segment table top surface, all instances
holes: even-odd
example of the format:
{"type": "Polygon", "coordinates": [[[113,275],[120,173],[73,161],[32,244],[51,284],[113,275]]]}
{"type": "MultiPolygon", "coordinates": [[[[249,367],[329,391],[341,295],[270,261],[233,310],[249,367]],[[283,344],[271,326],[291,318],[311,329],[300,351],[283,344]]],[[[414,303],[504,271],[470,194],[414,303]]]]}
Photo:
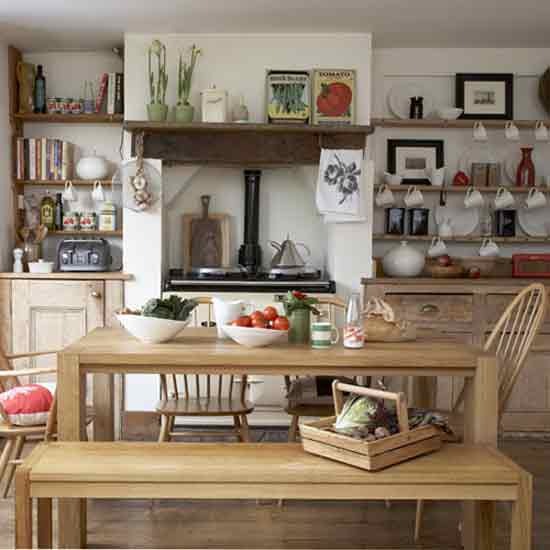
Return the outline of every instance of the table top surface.
{"type": "Polygon", "coordinates": [[[392,343],[367,343],[364,348],[355,350],[336,345],[324,350],[316,350],[306,345],[293,345],[286,342],[262,348],[247,348],[232,341],[217,339],[215,329],[189,328],[173,341],[161,344],[145,344],[138,341],[123,329],[101,328],[93,331],[64,350],[63,353],[77,356],[80,364],[88,367],[119,366],[121,370],[143,372],[148,365],[154,373],[157,366],[191,366],[208,368],[221,367],[254,367],[254,373],[272,372],[278,368],[301,367],[317,371],[326,368],[366,369],[370,368],[407,369],[445,371],[456,369],[464,371],[476,369],[478,358],[491,356],[475,346],[460,344],[450,340],[419,338],[416,342],[392,343]]]}

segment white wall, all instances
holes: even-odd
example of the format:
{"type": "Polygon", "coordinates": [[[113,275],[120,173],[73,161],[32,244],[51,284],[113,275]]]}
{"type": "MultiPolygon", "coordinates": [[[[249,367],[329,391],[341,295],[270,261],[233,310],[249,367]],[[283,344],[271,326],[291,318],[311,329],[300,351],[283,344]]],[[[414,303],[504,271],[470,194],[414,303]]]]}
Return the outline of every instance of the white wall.
{"type": "MultiPolygon", "coordinates": [[[[0,130],[0,271],[12,270],[12,258],[11,251],[14,240],[13,231],[13,206],[11,188],[11,139],[9,123],[9,104],[8,89],[5,77],[0,88],[0,130]]],[[[0,74],[4,75],[8,75],[8,49],[6,44],[0,41],[0,74]]]]}
{"type": "MultiPolygon", "coordinates": [[[[432,94],[437,106],[454,106],[454,73],[459,72],[506,72],[515,74],[514,95],[514,119],[533,119],[548,118],[538,100],[537,91],[538,79],[550,63],[550,49],[443,49],[375,49],[373,55],[373,74],[374,92],[373,117],[392,117],[387,101],[387,95],[393,86],[411,82],[419,83],[432,94]]],[[[445,139],[445,163],[447,167],[447,185],[458,169],[460,158],[472,145],[471,132],[467,130],[415,129],[388,129],[378,128],[372,141],[376,145],[371,151],[375,159],[379,181],[386,166],[387,138],[426,139],[445,139]]],[[[534,156],[539,176],[550,175],[550,144],[534,143],[533,131],[521,131],[521,143],[535,145],[534,156]]],[[[495,155],[503,161],[508,157],[519,157],[519,144],[511,144],[504,139],[503,131],[491,130],[489,134],[491,148],[495,155]]],[[[451,243],[451,253],[460,256],[477,256],[477,246],[451,243]]],[[[377,208],[374,213],[374,232],[383,232],[384,222],[384,210],[377,208]]],[[[374,256],[381,256],[396,243],[374,243],[374,256]]],[[[523,246],[521,250],[539,252],[548,251],[548,245],[523,246]]],[[[438,194],[431,194],[425,205],[432,210],[438,199],[438,194]]],[[[502,254],[508,256],[517,248],[506,244],[502,249],[502,254]]],[[[464,198],[460,195],[448,197],[451,204],[464,198]]],[[[435,223],[432,216],[430,222],[430,232],[435,231],[435,223]]],[[[416,247],[427,248],[427,243],[414,243],[416,247]]]]}

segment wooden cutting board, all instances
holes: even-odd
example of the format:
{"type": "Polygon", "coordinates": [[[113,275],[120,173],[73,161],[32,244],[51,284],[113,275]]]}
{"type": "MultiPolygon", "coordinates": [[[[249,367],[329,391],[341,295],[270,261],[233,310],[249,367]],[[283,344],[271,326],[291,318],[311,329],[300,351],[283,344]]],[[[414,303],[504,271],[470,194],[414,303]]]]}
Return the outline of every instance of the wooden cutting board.
{"type": "Polygon", "coordinates": [[[183,214],[183,267],[187,271],[195,267],[213,267],[228,266],[230,262],[230,216],[226,214],[209,214],[210,196],[205,195],[201,197],[202,209],[202,214],[183,214]]]}

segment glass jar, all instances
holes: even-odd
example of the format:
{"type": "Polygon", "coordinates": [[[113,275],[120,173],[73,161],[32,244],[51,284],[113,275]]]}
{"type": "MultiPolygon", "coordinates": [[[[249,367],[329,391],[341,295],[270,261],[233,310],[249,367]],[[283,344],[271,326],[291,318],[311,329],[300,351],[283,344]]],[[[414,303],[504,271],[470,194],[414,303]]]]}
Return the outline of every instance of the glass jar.
{"type": "Polygon", "coordinates": [[[357,349],[364,347],[364,330],[361,310],[360,293],[354,293],[350,296],[346,310],[346,320],[344,328],[344,347],[348,348],[357,349]]]}

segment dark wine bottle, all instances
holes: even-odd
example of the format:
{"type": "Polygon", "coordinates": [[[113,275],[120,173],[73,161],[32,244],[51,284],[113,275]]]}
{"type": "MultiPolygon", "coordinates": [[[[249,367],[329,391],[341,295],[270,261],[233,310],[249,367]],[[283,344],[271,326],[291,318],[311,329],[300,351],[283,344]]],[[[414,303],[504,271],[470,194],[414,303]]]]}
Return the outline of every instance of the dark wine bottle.
{"type": "Polygon", "coordinates": [[[34,113],[47,113],[46,94],[46,79],[43,73],[43,65],[38,65],[35,79],[34,94],[34,113]]]}
{"type": "Polygon", "coordinates": [[[55,229],[59,231],[59,230],[63,230],[63,202],[61,193],[56,193],[56,200],[54,212],[54,219],[55,229]]]}

